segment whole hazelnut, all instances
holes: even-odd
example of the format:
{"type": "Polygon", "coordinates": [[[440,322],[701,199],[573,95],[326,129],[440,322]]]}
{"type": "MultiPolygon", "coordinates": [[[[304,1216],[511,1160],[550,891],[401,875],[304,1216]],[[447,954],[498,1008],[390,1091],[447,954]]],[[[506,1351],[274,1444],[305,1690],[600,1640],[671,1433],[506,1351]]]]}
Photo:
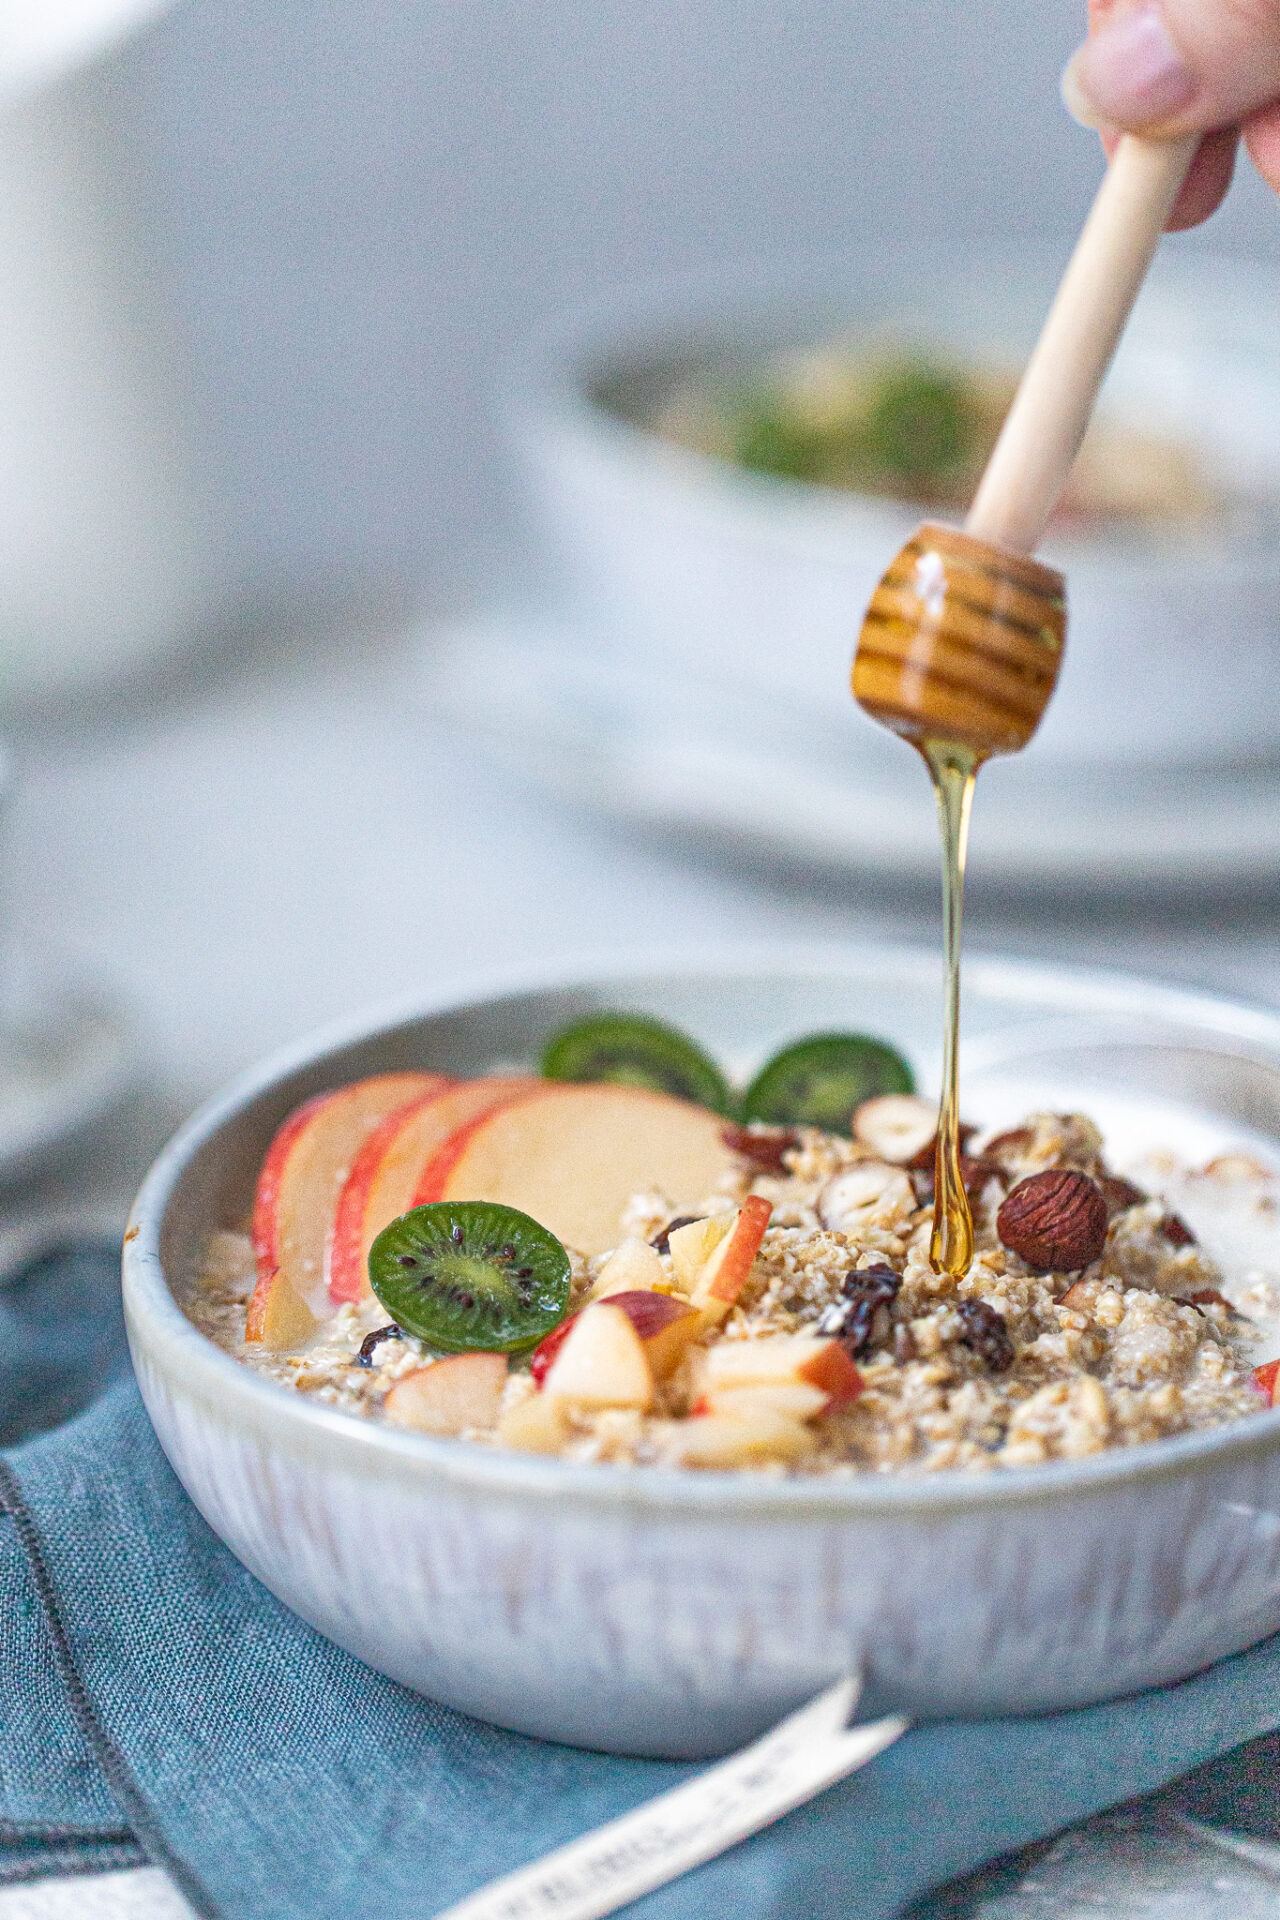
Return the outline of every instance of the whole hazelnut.
{"type": "Polygon", "coordinates": [[[1012,1188],[998,1211],[996,1225],[1001,1242],[1039,1272],[1067,1272],[1080,1270],[1099,1257],[1105,1245],[1107,1229],[1107,1205],[1100,1188],[1088,1175],[1069,1169],[1051,1169],[1027,1177],[1012,1188]]]}

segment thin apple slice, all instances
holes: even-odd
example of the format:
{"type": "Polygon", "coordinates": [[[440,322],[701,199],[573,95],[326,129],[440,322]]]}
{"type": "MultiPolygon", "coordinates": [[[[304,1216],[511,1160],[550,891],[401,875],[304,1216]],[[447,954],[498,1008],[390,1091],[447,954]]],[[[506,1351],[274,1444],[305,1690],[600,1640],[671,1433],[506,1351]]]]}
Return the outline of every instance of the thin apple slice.
{"type": "Polygon", "coordinates": [[[654,1381],[643,1343],[626,1312],[618,1310],[612,1302],[593,1303],[579,1314],[545,1377],[542,1391],[553,1399],[585,1409],[628,1408],[645,1411],[652,1402],[654,1381]]]}
{"type": "Polygon", "coordinates": [[[306,1302],[299,1295],[287,1275],[278,1270],[257,1282],[249,1304],[244,1335],[246,1343],[262,1345],[270,1351],[294,1351],[307,1345],[316,1332],[319,1321],[306,1302]]]}
{"type": "Polygon", "coordinates": [[[789,1465],[811,1451],[816,1443],[813,1434],[800,1420],[760,1404],[747,1412],[711,1412],[671,1423],[664,1433],[654,1435],[663,1457],[673,1464],[706,1469],[727,1469],[778,1462],[789,1465]]]}
{"type": "Polygon", "coordinates": [[[1274,1407],[1280,1402],[1280,1394],[1277,1387],[1280,1382],[1280,1360],[1273,1360],[1254,1369],[1252,1373],[1252,1383],[1263,1398],[1267,1406],[1274,1407]]]}
{"type": "Polygon", "coordinates": [[[837,1339],[811,1334],[779,1335],[743,1340],[723,1340],[707,1352],[703,1365],[702,1386],[709,1399],[736,1388],[763,1387],[795,1383],[817,1388],[835,1405],[849,1405],[862,1392],[863,1380],[857,1366],[837,1339]]]}
{"type": "Polygon", "coordinates": [[[424,1168],[456,1130],[502,1103],[542,1084],[530,1077],[491,1077],[460,1083],[450,1083],[390,1112],[367,1136],[356,1155],[339,1196],[327,1249],[328,1294],[335,1305],[371,1298],[368,1274],[368,1251],[380,1230],[412,1207],[424,1168]]]}
{"type": "Polygon", "coordinates": [[[444,1075],[405,1073],[371,1077],[309,1100],[282,1124],[268,1150],[257,1183],[252,1222],[252,1238],[263,1303],[256,1317],[251,1307],[249,1325],[261,1323],[265,1314],[265,1293],[277,1272],[284,1274],[295,1294],[319,1318],[329,1309],[323,1269],[326,1243],[341,1189],[362,1143],[390,1112],[452,1083],[444,1075]]]}
{"type": "Polygon", "coordinates": [[[691,1297],[702,1316],[704,1326],[714,1326],[724,1319],[744,1287],[770,1221],[772,1209],[770,1203],[752,1195],[744,1203],[696,1276],[691,1297]]]}
{"type": "Polygon", "coordinates": [[[699,1276],[713,1252],[727,1236],[735,1223],[737,1216],[735,1210],[728,1209],[694,1221],[668,1232],[668,1248],[677,1282],[686,1294],[692,1295],[699,1276]]]}
{"type": "Polygon", "coordinates": [[[507,1373],[506,1356],[492,1353],[472,1353],[449,1356],[398,1378],[382,1403],[384,1415],[390,1424],[440,1436],[455,1436],[469,1430],[489,1430],[496,1424],[507,1373]]]}
{"type": "Polygon", "coordinates": [[[636,1238],[627,1238],[607,1260],[597,1276],[591,1291],[591,1299],[602,1299],[612,1295],[640,1290],[668,1295],[672,1288],[659,1255],[649,1243],[636,1238]]]}
{"type": "Polygon", "coordinates": [[[568,1246],[584,1254],[602,1253],[618,1244],[623,1207],[635,1192],[660,1191],[675,1209],[690,1211],[737,1165],[723,1140],[723,1117],[669,1096],[623,1085],[550,1083],[461,1129],[426,1170],[414,1201],[418,1204],[451,1199],[486,1199],[513,1206],[532,1216],[568,1246]]]}
{"type": "Polygon", "coordinates": [[[667,1379],[677,1366],[700,1331],[702,1324],[698,1312],[681,1298],[648,1290],[610,1294],[601,1304],[626,1315],[640,1340],[652,1374],[658,1382],[667,1379]]]}
{"type": "Polygon", "coordinates": [[[829,1396],[817,1387],[797,1381],[770,1385],[743,1386],[710,1392],[696,1410],[727,1414],[747,1419],[762,1411],[806,1422],[827,1412],[832,1404],[829,1396]]]}

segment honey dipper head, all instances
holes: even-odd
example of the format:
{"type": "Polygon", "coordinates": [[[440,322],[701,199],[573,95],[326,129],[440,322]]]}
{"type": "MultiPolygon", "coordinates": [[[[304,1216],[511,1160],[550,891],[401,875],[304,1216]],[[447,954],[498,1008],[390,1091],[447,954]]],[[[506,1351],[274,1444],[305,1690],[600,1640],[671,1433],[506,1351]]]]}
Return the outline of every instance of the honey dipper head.
{"type": "Polygon", "coordinates": [[[873,718],[914,742],[931,739],[958,743],[985,755],[1018,751],[1032,738],[1056,684],[1065,638],[1065,581],[1058,572],[945,525],[923,524],[891,564],[870,602],[853,663],[852,686],[856,699],[873,718]]]}

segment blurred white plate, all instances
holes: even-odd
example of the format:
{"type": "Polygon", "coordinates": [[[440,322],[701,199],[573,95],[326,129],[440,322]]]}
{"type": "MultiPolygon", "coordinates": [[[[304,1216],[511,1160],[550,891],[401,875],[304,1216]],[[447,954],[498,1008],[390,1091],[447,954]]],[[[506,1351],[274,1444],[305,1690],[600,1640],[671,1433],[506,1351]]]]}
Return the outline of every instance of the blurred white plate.
{"type": "MultiPolygon", "coordinates": [[[[515,620],[432,635],[423,653],[422,683],[429,711],[513,772],[571,801],[649,830],[713,840],[733,855],[839,868],[912,883],[936,877],[939,859],[936,819],[924,770],[909,749],[833,696],[829,716],[779,698],[763,724],[758,698],[683,670],[664,678],[649,667],[629,670],[591,634],[515,620]]],[[[971,863],[974,872],[1013,887],[1191,888],[1252,883],[1280,877],[1280,765],[1089,769],[1087,777],[1037,756],[1034,744],[1024,755],[991,764],[979,780],[971,863]]]]}

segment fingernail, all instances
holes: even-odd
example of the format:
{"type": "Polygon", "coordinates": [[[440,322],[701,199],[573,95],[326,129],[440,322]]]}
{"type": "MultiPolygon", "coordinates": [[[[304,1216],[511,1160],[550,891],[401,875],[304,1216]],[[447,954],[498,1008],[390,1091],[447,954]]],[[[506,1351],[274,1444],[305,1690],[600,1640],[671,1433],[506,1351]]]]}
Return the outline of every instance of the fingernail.
{"type": "Polygon", "coordinates": [[[1063,99],[1077,119],[1087,114],[1086,123],[1142,124],[1168,116],[1191,103],[1197,84],[1169,35],[1157,6],[1145,5],[1115,17],[1081,47],[1070,62],[1063,80],[1063,99]]]}

